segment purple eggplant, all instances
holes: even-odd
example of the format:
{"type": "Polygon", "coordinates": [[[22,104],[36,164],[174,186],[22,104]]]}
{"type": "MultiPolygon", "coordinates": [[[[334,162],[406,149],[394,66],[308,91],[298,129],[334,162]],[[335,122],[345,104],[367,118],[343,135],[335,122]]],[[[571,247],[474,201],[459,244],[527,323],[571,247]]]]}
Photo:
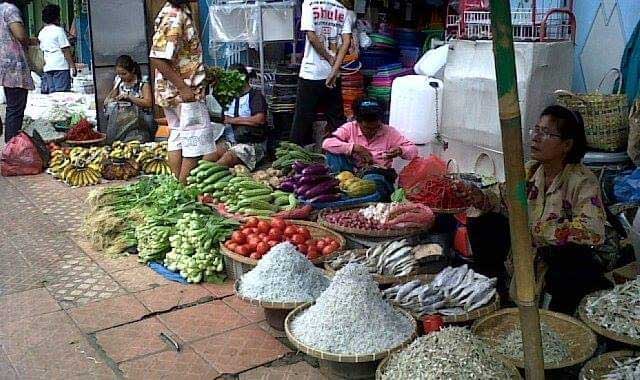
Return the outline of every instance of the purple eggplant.
{"type": "Polygon", "coordinates": [[[292,166],[293,170],[297,173],[301,173],[303,170],[309,166],[310,165],[300,161],[295,161],[292,166]]]}
{"type": "Polygon", "coordinates": [[[305,185],[298,185],[295,191],[295,194],[300,196],[302,195],[311,189],[316,185],[314,184],[307,184],[305,185]]]}
{"type": "Polygon", "coordinates": [[[327,181],[323,182],[314,186],[310,189],[302,194],[305,199],[311,199],[324,194],[330,194],[335,193],[338,191],[334,188],[339,185],[339,180],[334,179],[327,181]]]}
{"type": "Polygon", "coordinates": [[[325,175],[329,173],[329,170],[326,165],[322,164],[314,164],[305,168],[302,172],[303,175],[325,175]]]}
{"type": "Polygon", "coordinates": [[[289,179],[287,179],[280,184],[280,190],[288,192],[293,192],[295,189],[295,185],[293,180],[289,179]]]}
{"type": "Polygon", "coordinates": [[[317,184],[322,182],[327,181],[332,179],[332,177],[328,175],[323,175],[319,176],[313,175],[304,175],[296,182],[302,185],[307,184],[317,184]]]}
{"type": "Polygon", "coordinates": [[[337,201],[341,199],[341,195],[336,193],[332,194],[324,194],[316,197],[310,200],[309,201],[309,202],[314,203],[322,203],[333,202],[337,201]]]}

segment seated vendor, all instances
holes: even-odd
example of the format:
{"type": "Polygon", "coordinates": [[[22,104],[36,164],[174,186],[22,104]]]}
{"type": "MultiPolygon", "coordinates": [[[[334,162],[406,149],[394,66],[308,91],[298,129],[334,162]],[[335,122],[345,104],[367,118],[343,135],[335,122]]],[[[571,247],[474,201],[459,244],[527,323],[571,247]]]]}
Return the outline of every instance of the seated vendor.
{"type": "Polygon", "coordinates": [[[383,200],[389,199],[394,190],[394,185],[397,175],[391,167],[394,158],[400,157],[409,161],[418,155],[416,146],[393,128],[381,122],[382,108],[376,100],[368,99],[359,99],[354,104],[353,110],[356,120],[345,124],[339,128],[323,142],[323,149],[327,151],[326,161],[332,172],[337,173],[344,171],[358,172],[365,178],[376,182],[378,190],[382,196],[383,200]]]}
{"type": "MultiPolygon", "coordinates": [[[[594,249],[604,243],[606,218],[602,203],[598,179],[581,161],[586,151],[586,140],[583,121],[580,115],[560,106],[550,106],[543,111],[538,123],[530,129],[532,161],[526,163],[527,198],[532,239],[538,257],[547,267],[544,291],[552,296],[550,309],[572,314],[583,296],[595,290],[608,287],[608,283],[604,277],[604,264],[594,249]]],[[[495,245],[508,239],[508,226],[504,223],[501,235],[495,212],[506,214],[506,207],[504,203],[504,184],[500,184],[488,191],[474,191],[471,202],[478,210],[495,213],[487,219],[468,218],[469,236],[476,263],[480,268],[500,265],[506,256],[506,250],[496,249],[495,245]]]]}
{"type": "Polygon", "coordinates": [[[224,121],[232,130],[232,135],[229,130],[225,130],[224,138],[218,144],[217,150],[212,155],[206,155],[204,159],[224,166],[231,167],[238,164],[243,164],[253,171],[261,160],[265,157],[267,137],[267,106],[265,98],[260,91],[251,87],[249,82],[251,78],[256,76],[254,72],[249,73],[245,65],[237,64],[231,66],[228,70],[236,70],[245,76],[245,84],[244,95],[234,100],[228,107],[224,121]]]}
{"type": "Polygon", "coordinates": [[[142,75],[139,65],[129,55],[122,55],[116,61],[116,76],[113,87],[104,102],[105,108],[108,117],[107,138],[109,143],[117,140],[124,141],[138,140],[142,142],[154,141],[156,129],[152,111],[152,92],[151,87],[146,78],[142,75]]]}

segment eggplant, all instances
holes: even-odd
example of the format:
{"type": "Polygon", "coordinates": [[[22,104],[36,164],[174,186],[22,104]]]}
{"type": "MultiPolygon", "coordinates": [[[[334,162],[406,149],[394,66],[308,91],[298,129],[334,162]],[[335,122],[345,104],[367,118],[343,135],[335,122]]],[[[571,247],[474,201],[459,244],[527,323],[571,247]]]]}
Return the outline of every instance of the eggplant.
{"type": "Polygon", "coordinates": [[[303,168],[302,173],[304,175],[325,175],[329,173],[329,170],[326,165],[322,164],[315,164],[307,166],[304,170],[303,168]]]}
{"type": "Polygon", "coordinates": [[[297,173],[301,173],[303,170],[309,166],[310,165],[301,161],[295,161],[292,165],[293,170],[297,173]]]}
{"type": "Polygon", "coordinates": [[[323,182],[314,186],[307,191],[301,194],[306,199],[311,199],[324,194],[331,194],[337,192],[335,187],[339,185],[339,180],[334,179],[327,181],[323,182]]]}
{"type": "Polygon", "coordinates": [[[317,176],[315,175],[304,175],[296,182],[301,185],[308,184],[317,184],[322,182],[331,180],[333,177],[326,175],[317,176]]]}
{"type": "Polygon", "coordinates": [[[324,194],[316,197],[310,200],[309,202],[314,203],[322,203],[333,202],[337,201],[341,199],[341,195],[337,193],[333,193],[335,194],[324,194]]]}
{"type": "Polygon", "coordinates": [[[292,192],[295,190],[295,186],[293,181],[289,179],[284,181],[279,185],[280,190],[288,192],[292,192]]]}
{"type": "Polygon", "coordinates": [[[297,185],[295,192],[296,195],[300,196],[302,195],[311,189],[316,185],[314,184],[307,184],[305,185],[297,185]]]}

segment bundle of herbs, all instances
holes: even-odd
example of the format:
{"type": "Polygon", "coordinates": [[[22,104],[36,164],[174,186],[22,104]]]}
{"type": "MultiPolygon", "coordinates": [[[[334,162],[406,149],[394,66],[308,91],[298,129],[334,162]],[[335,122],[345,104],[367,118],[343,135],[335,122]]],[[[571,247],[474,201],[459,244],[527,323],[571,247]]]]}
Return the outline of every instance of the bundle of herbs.
{"type": "Polygon", "coordinates": [[[245,86],[245,76],[236,70],[228,70],[218,67],[208,67],[206,70],[206,78],[212,89],[212,93],[214,97],[218,102],[222,108],[226,108],[234,98],[241,96],[245,86]]]}

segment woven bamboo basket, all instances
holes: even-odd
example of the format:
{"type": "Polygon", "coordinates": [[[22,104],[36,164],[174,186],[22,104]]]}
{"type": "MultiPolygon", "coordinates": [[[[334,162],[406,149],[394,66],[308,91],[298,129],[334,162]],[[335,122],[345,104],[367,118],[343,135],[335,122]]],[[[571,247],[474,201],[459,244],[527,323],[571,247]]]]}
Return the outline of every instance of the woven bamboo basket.
{"type": "Polygon", "coordinates": [[[409,236],[419,234],[428,231],[432,226],[428,225],[418,228],[404,228],[380,230],[372,230],[347,227],[331,223],[325,220],[325,216],[330,213],[338,211],[343,211],[356,208],[360,209],[367,206],[367,204],[357,206],[337,209],[325,209],[319,212],[317,219],[317,223],[332,230],[347,234],[377,238],[396,238],[409,236]]]}
{"type": "MultiPolygon", "coordinates": [[[[490,300],[488,304],[472,311],[463,314],[457,315],[448,315],[450,316],[440,315],[445,323],[464,323],[477,320],[486,316],[500,309],[500,300],[498,295],[490,300]]],[[[417,321],[421,321],[425,316],[421,317],[416,313],[410,310],[407,310],[417,321]]],[[[406,310],[402,307],[394,302],[391,302],[396,306],[404,310],[406,310]]]]}
{"type": "MultiPolygon", "coordinates": [[[[410,274],[403,276],[390,276],[378,274],[372,274],[375,281],[380,285],[389,285],[393,284],[404,283],[418,278],[427,281],[432,280],[435,276],[435,275],[422,272],[419,270],[413,270],[410,274]]],[[[325,258],[324,265],[325,273],[332,278],[340,268],[335,268],[330,265],[329,261],[338,256],[345,253],[345,251],[339,251],[325,258]]],[[[363,255],[366,253],[367,249],[354,249],[359,255],[363,255]]]]}
{"type": "Polygon", "coordinates": [[[554,93],[559,103],[574,111],[578,112],[583,116],[588,147],[594,149],[613,152],[626,148],[629,130],[628,121],[628,100],[626,94],[617,93],[608,95],[600,93],[600,89],[607,76],[611,73],[616,73],[621,80],[621,72],[617,69],[611,69],[602,79],[595,92],[577,95],[569,91],[559,90],[554,93]]]}
{"type": "MultiPolygon", "coordinates": [[[[221,242],[220,246],[220,250],[224,257],[226,272],[230,279],[240,279],[243,274],[246,273],[258,264],[258,260],[253,259],[236,254],[228,249],[221,242]]],[[[332,237],[339,243],[338,251],[342,250],[345,247],[346,243],[345,239],[339,234],[329,229],[312,222],[297,220],[288,220],[288,222],[297,225],[307,227],[313,238],[332,237]]],[[[326,258],[326,255],[310,261],[316,265],[321,265],[326,258]]]]}
{"type": "Polygon", "coordinates": [[[606,291],[597,291],[586,296],[581,301],[578,308],[578,317],[590,328],[599,335],[610,339],[619,342],[638,347],[640,347],[640,339],[633,338],[629,336],[616,333],[601,326],[591,319],[590,318],[586,311],[586,303],[589,298],[599,296],[606,292],[606,291]]]}
{"type": "MultiPolygon", "coordinates": [[[[540,309],[540,320],[556,331],[565,341],[569,350],[569,357],[559,363],[544,363],[544,369],[557,369],[572,366],[583,362],[593,355],[597,347],[597,340],[595,334],[584,324],[578,320],[567,315],[540,309]]],[[[517,308],[501,309],[476,321],[472,327],[472,332],[481,337],[492,347],[497,347],[505,335],[509,334],[519,323],[519,312],[517,308]]],[[[524,368],[524,363],[522,359],[517,359],[504,356],[518,368],[524,368]]]]}
{"type": "Polygon", "coordinates": [[[614,351],[596,357],[587,362],[585,366],[581,370],[579,376],[579,380],[600,380],[612,370],[615,368],[615,360],[621,362],[631,358],[634,358],[640,356],[640,351],[614,351]]]}
{"type": "MultiPolygon", "coordinates": [[[[510,362],[501,357],[496,355],[496,360],[502,361],[509,371],[511,375],[510,379],[514,380],[518,380],[522,379],[520,373],[516,367],[510,362]]],[[[382,380],[382,377],[386,369],[389,359],[396,353],[392,353],[392,354],[383,359],[379,365],[376,371],[375,380],[382,380]]]]}
{"type": "Polygon", "coordinates": [[[403,348],[412,342],[417,337],[417,324],[410,314],[403,310],[397,309],[412,323],[414,331],[412,335],[399,345],[384,351],[373,354],[353,355],[341,354],[337,354],[315,349],[299,341],[293,334],[291,330],[291,324],[294,319],[313,304],[309,303],[299,307],[292,311],[287,317],[285,321],[285,329],[287,337],[292,344],[299,350],[304,353],[319,359],[342,363],[365,363],[380,360],[384,358],[394,351],[403,348]]]}

